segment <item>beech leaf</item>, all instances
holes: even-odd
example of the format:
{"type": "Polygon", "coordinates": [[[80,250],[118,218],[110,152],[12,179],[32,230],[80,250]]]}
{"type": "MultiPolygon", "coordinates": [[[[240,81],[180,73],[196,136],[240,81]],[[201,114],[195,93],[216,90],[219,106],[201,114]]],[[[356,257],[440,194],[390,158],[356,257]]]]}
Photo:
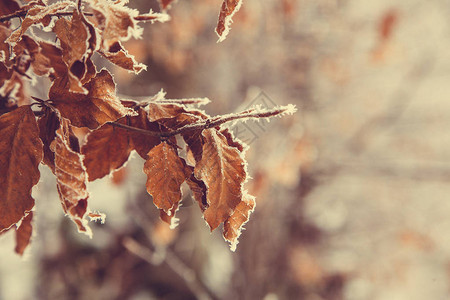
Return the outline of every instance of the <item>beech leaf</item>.
{"type": "Polygon", "coordinates": [[[228,145],[227,138],[221,133],[215,129],[207,129],[202,132],[204,140],[202,157],[195,167],[194,172],[196,178],[203,181],[207,188],[207,198],[208,206],[204,213],[204,217],[212,231],[216,228],[229,217],[231,216],[235,208],[241,201],[243,194],[243,184],[246,180],[246,164],[238,149],[228,145]]]}
{"type": "Polygon", "coordinates": [[[238,243],[238,239],[241,233],[242,228],[244,224],[248,221],[250,214],[253,212],[256,205],[254,197],[245,193],[242,200],[236,207],[232,215],[224,222],[223,235],[224,239],[230,242],[231,250],[235,251],[238,243]]]}
{"type": "Polygon", "coordinates": [[[56,132],[56,138],[52,143],[50,148],[55,154],[55,175],[57,179],[57,186],[64,212],[75,222],[80,232],[84,232],[91,237],[91,231],[87,224],[86,216],[87,210],[87,200],[89,196],[87,189],[87,173],[82,161],[82,156],[77,150],[76,139],[70,129],[68,120],[61,118],[61,126],[56,132]]]}
{"type": "Polygon", "coordinates": [[[20,8],[19,4],[14,0],[2,0],[0,3],[0,16],[11,14],[19,10],[20,8]]]}
{"type": "Polygon", "coordinates": [[[170,216],[175,212],[171,210],[181,201],[181,185],[185,180],[187,176],[184,162],[178,155],[177,150],[166,142],[163,142],[148,152],[148,158],[144,165],[144,172],[147,176],[147,180],[146,187],[149,194],[153,196],[153,201],[156,206],[161,209],[170,216]]]}
{"type": "Polygon", "coordinates": [[[69,90],[72,92],[87,94],[87,90],[82,87],[82,82],[88,70],[86,63],[92,54],[88,40],[90,39],[90,32],[86,25],[82,16],[75,10],[71,19],[69,20],[62,18],[57,21],[53,29],[60,42],[62,50],[62,57],[67,66],[68,70],[69,90]]]}
{"type": "Polygon", "coordinates": [[[99,53],[111,62],[120,67],[133,72],[138,75],[142,70],[146,70],[147,66],[136,61],[133,55],[129,54],[127,50],[123,48],[123,47],[120,41],[114,44],[107,50],[100,51],[99,53]]]}
{"type": "Polygon", "coordinates": [[[38,168],[43,156],[42,143],[39,137],[39,131],[34,114],[29,106],[22,106],[13,111],[0,116],[0,221],[0,232],[8,228],[17,223],[28,214],[34,206],[34,200],[31,196],[31,188],[38,183],[40,176],[38,168]]]}
{"type": "Polygon", "coordinates": [[[133,110],[126,108],[116,96],[115,83],[110,73],[105,69],[100,72],[88,83],[84,87],[90,92],[86,95],[73,94],[60,87],[53,86],[49,94],[50,98],[54,103],[53,105],[58,109],[63,117],[69,119],[73,126],[82,127],[87,127],[94,130],[107,122],[115,121],[127,115],[134,115],[133,110]]]}
{"type": "Polygon", "coordinates": [[[230,30],[230,27],[232,22],[232,18],[234,15],[240,8],[242,4],[242,0],[224,0],[220,11],[219,16],[218,23],[216,28],[216,32],[219,37],[218,43],[225,40],[230,30]]]}
{"type": "MultiPolygon", "coordinates": [[[[87,170],[89,181],[92,181],[103,177],[109,174],[113,171],[123,166],[127,162],[133,147],[130,144],[130,139],[126,130],[109,124],[105,124],[88,135],[86,144],[82,147],[81,151],[84,156],[84,164],[87,170]]],[[[125,123],[123,119],[119,123],[125,123]]]]}

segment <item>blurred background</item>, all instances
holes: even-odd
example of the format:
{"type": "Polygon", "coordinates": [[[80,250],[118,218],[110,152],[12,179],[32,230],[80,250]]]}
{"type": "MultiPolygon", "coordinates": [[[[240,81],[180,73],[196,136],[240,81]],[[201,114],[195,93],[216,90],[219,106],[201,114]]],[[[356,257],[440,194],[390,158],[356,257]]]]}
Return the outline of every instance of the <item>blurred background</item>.
{"type": "MultiPolygon", "coordinates": [[[[14,234],[10,232],[0,237],[0,299],[265,299],[347,300],[372,299],[448,299],[450,294],[450,101],[450,20],[450,0],[427,1],[289,0],[247,0],[236,15],[228,38],[218,45],[214,31],[221,0],[180,0],[170,8],[171,22],[145,26],[144,39],[129,41],[125,46],[138,60],[148,65],[148,71],[137,76],[115,68],[97,56],[97,66],[112,69],[122,97],[140,98],[155,95],[162,87],[170,98],[209,97],[213,102],[204,108],[211,115],[234,112],[255,104],[269,106],[295,104],[299,110],[295,115],[265,123],[249,123],[230,126],[236,135],[251,145],[247,155],[251,179],[246,186],[257,199],[257,207],[246,226],[235,253],[231,252],[218,230],[211,234],[188,192],[178,213],[180,224],[174,231],[159,220],[158,213],[146,191],[141,159],[135,154],[125,168],[111,176],[90,184],[90,208],[107,214],[106,224],[91,223],[94,235],[92,240],[76,231],[75,225],[63,216],[53,178],[49,170],[42,168],[41,182],[33,192],[36,202],[34,240],[23,259],[14,253],[14,234]]],[[[134,0],[129,5],[143,12],[159,9],[156,1],[134,0]]]]}

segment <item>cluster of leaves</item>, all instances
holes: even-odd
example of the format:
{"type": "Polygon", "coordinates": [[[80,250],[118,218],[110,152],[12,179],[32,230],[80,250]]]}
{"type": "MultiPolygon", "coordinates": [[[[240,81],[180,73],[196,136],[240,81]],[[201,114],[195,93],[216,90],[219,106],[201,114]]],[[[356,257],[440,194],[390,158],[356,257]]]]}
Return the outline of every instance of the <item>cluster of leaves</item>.
{"type": "MultiPolygon", "coordinates": [[[[166,21],[169,17],[164,13],[141,13],[126,6],[126,1],[89,0],[85,2],[59,1],[49,5],[43,0],[31,1],[22,6],[15,0],[2,0],[0,6],[0,233],[16,226],[17,252],[22,253],[30,241],[32,213],[35,201],[30,193],[39,180],[39,163],[48,166],[56,177],[58,190],[64,213],[74,221],[79,231],[91,235],[87,219],[103,219],[102,214],[91,212],[88,207],[88,182],[101,178],[123,167],[134,150],[145,160],[143,171],[147,176],[146,188],[160,212],[161,219],[174,226],[176,222],[175,214],[181,204],[181,184],[186,182],[199,206],[209,227],[213,230],[223,223],[223,237],[235,247],[242,227],[255,207],[255,198],[247,194],[244,185],[247,179],[246,162],[244,158],[246,147],[221,125],[226,122],[251,118],[267,118],[296,111],[293,106],[279,107],[269,110],[254,108],[241,113],[212,117],[191,106],[209,103],[208,99],[190,99],[170,100],[161,92],[145,101],[123,100],[116,95],[116,86],[111,74],[105,69],[97,71],[91,56],[96,52],[117,66],[136,73],[147,68],[126,51],[121,43],[132,37],[139,38],[143,32],[137,22],[148,21],[166,21]],[[47,100],[27,96],[26,83],[35,80],[35,76],[43,76],[52,80],[47,100]],[[55,43],[42,40],[33,33],[34,28],[54,33],[56,39],[55,43]],[[90,132],[84,137],[76,136],[74,128],[84,128],[90,132]],[[13,30],[13,18],[21,18],[21,23],[13,30]]],[[[228,30],[231,17],[241,2],[224,0],[216,31],[222,39],[228,30]]],[[[172,1],[161,1],[161,8],[165,10],[172,1]]]]}

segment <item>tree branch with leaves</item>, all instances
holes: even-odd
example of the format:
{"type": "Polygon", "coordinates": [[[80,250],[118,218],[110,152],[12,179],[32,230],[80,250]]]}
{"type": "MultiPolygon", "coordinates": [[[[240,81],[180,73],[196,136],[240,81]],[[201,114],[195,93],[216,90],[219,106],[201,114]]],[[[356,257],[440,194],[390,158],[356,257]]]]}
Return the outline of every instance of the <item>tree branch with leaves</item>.
{"type": "MultiPolygon", "coordinates": [[[[31,1],[24,5],[15,0],[3,0],[0,7],[0,234],[15,227],[17,240],[16,252],[22,254],[31,239],[33,210],[35,202],[30,192],[40,179],[39,165],[44,164],[53,172],[64,213],[73,220],[79,231],[91,235],[88,219],[102,219],[102,214],[91,212],[88,205],[88,183],[106,176],[123,167],[134,150],[145,160],[143,170],[147,177],[146,188],[160,212],[161,219],[176,227],[175,216],[181,202],[181,186],[185,181],[190,188],[211,231],[223,223],[223,235],[234,251],[242,228],[255,206],[255,198],[248,194],[244,186],[248,178],[246,161],[244,157],[247,147],[222,125],[228,122],[237,122],[249,119],[263,119],[295,113],[295,107],[291,105],[268,110],[255,107],[241,113],[212,117],[191,105],[207,104],[209,99],[166,99],[162,92],[144,101],[121,99],[116,95],[116,85],[110,72],[104,69],[98,71],[91,57],[96,52],[114,64],[136,74],[148,68],[137,60],[123,47],[122,42],[142,36],[140,21],[164,22],[170,19],[165,11],[173,1],[160,1],[162,13],[151,12],[143,14],[126,6],[126,1],[60,1],[49,4],[43,0],[31,1]],[[30,95],[26,84],[38,76],[49,78],[51,82],[46,101],[30,95]],[[56,42],[45,41],[33,34],[34,26],[55,34],[56,42]],[[74,128],[86,128],[89,132],[83,140],[74,133],[74,128]],[[180,149],[185,149],[188,158],[180,157],[180,149]],[[12,19],[22,20],[14,29],[12,19]]],[[[238,10],[241,1],[225,1],[222,6],[216,31],[222,41],[228,33],[232,15],[238,10]]]]}

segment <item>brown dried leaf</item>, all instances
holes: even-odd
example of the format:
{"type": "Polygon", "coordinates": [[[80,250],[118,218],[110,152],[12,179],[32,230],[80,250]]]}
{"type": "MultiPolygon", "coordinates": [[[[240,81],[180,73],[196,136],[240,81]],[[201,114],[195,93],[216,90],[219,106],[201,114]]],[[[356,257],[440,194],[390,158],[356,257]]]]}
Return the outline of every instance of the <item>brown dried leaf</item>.
{"type": "Polygon", "coordinates": [[[179,203],[176,203],[170,210],[170,212],[166,213],[163,209],[159,209],[160,215],[160,219],[166,223],[169,224],[171,229],[173,229],[177,227],[178,223],[178,219],[174,217],[179,208],[179,203]]]}
{"type": "Polygon", "coordinates": [[[116,96],[115,85],[114,81],[110,73],[106,70],[102,70],[88,83],[84,87],[89,91],[87,95],[72,94],[60,86],[53,85],[49,93],[49,97],[55,103],[53,104],[60,112],[63,117],[69,119],[73,126],[82,127],[87,127],[94,130],[107,122],[115,121],[127,115],[134,115],[133,110],[124,107],[116,96]]]}
{"type": "Polygon", "coordinates": [[[33,8],[29,9],[27,14],[23,21],[18,29],[14,31],[11,35],[6,41],[8,43],[13,47],[20,40],[22,36],[27,30],[31,26],[35,24],[41,23],[44,27],[49,25],[51,21],[51,17],[49,15],[64,11],[69,7],[73,6],[74,2],[70,1],[60,1],[48,6],[42,5],[35,5],[33,8]]]}
{"type": "Polygon", "coordinates": [[[223,222],[232,215],[233,211],[241,201],[243,194],[242,186],[246,179],[246,164],[239,151],[234,147],[229,146],[226,137],[221,133],[215,129],[206,129],[202,134],[204,139],[203,152],[202,158],[195,167],[194,172],[196,178],[203,181],[207,188],[207,201],[209,206],[204,213],[204,217],[212,231],[216,228],[223,222]]]}
{"type": "Polygon", "coordinates": [[[240,8],[242,4],[242,0],[224,0],[219,14],[218,25],[217,23],[216,32],[219,37],[219,42],[221,42],[226,39],[227,34],[228,35],[232,21],[232,18],[234,15],[240,8]]]}
{"type": "Polygon", "coordinates": [[[51,143],[53,142],[56,137],[56,131],[60,126],[60,119],[55,112],[51,111],[50,109],[45,110],[45,114],[38,119],[38,125],[40,134],[40,138],[43,143],[43,152],[44,154],[43,159],[43,163],[51,169],[54,174],[55,172],[55,154],[50,148],[51,143]]]}
{"type": "Polygon", "coordinates": [[[4,77],[0,77],[0,115],[7,112],[11,111],[19,106],[25,105],[30,103],[28,96],[27,98],[25,92],[24,82],[22,78],[23,76],[12,70],[7,68],[4,64],[0,63],[0,72],[4,77]]]}
{"type": "Polygon", "coordinates": [[[61,126],[56,132],[56,138],[52,143],[50,148],[55,154],[55,175],[57,179],[57,186],[64,212],[76,223],[79,231],[91,235],[90,229],[87,225],[86,215],[87,209],[87,200],[89,196],[87,190],[87,173],[82,161],[82,156],[79,152],[79,148],[78,141],[71,131],[69,121],[65,119],[61,119],[61,126]]]}
{"type": "Polygon", "coordinates": [[[163,142],[148,152],[148,158],[144,165],[144,173],[147,174],[147,180],[146,187],[149,194],[153,196],[153,201],[156,206],[164,211],[167,215],[172,216],[174,212],[172,210],[181,200],[181,185],[185,180],[187,176],[184,161],[179,157],[175,148],[166,142],[163,142]]]}
{"type": "Polygon", "coordinates": [[[118,66],[127,70],[132,71],[136,74],[139,74],[142,70],[146,70],[147,66],[143,64],[136,61],[133,55],[129,54],[127,50],[123,48],[122,43],[121,45],[120,41],[111,46],[108,51],[100,51],[99,53],[111,62],[118,66]]]}
{"type": "Polygon", "coordinates": [[[203,213],[204,212],[208,206],[208,203],[206,198],[207,190],[206,186],[203,181],[196,179],[193,173],[193,168],[188,166],[192,171],[190,177],[187,178],[186,181],[189,187],[192,192],[194,198],[198,203],[198,204],[203,213]]]}
{"type": "Polygon", "coordinates": [[[110,51],[110,47],[120,41],[126,41],[132,37],[139,38],[142,34],[142,29],[137,25],[137,21],[133,18],[138,17],[139,13],[136,9],[131,9],[125,6],[126,1],[109,2],[100,0],[91,0],[90,4],[94,13],[94,17],[98,28],[100,28],[102,40],[100,48],[104,51],[110,51]]]}
{"type": "Polygon", "coordinates": [[[25,73],[30,65],[36,75],[42,76],[46,76],[50,75],[53,79],[58,74],[63,74],[68,71],[63,61],[61,49],[52,44],[42,41],[37,42],[28,35],[23,35],[21,40],[16,45],[13,50],[15,55],[16,66],[16,70],[19,70],[23,74],[25,73]]]}
{"type": "Polygon", "coordinates": [[[87,71],[86,61],[89,59],[92,54],[89,43],[90,33],[86,25],[82,16],[76,11],[74,11],[72,19],[68,20],[64,18],[59,19],[56,23],[53,29],[59,40],[62,48],[63,60],[66,64],[69,71],[68,74],[68,79],[70,83],[69,90],[72,92],[87,94],[87,90],[83,88],[82,83],[87,71]]]}
{"type": "Polygon", "coordinates": [[[24,106],[18,108],[13,111],[0,116],[0,225],[0,232],[10,227],[20,221],[34,207],[34,200],[31,196],[31,188],[38,183],[40,175],[38,168],[43,156],[42,143],[39,138],[39,133],[34,114],[29,106],[24,106]]]}
{"type": "Polygon", "coordinates": [[[33,216],[33,212],[30,212],[27,216],[23,218],[19,228],[16,229],[16,243],[15,252],[19,254],[20,255],[22,255],[29,244],[31,239],[32,233],[32,224],[31,224],[33,216]]]}
{"type": "Polygon", "coordinates": [[[13,13],[19,10],[20,8],[19,4],[14,0],[2,0],[0,3],[0,16],[8,15],[13,13]]]}
{"type": "Polygon", "coordinates": [[[235,251],[238,243],[238,239],[241,233],[243,226],[248,220],[250,215],[253,211],[256,205],[254,197],[246,194],[242,198],[242,200],[236,207],[232,215],[224,222],[223,235],[224,239],[231,243],[231,251],[235,251]]]}
{"type": "MultiPolygon", "coordinates": [[[[82,147],[81,151],[84,156],[84,164],[87,170],[89,181],[93,181],[108,175],[113,171],[123,166],[127,161],[131,152],[132,148],[130,144],[130,139],[126,130],[109,124],[105,124],[89,134],[87,138],[87,143],[82,147]]],[[[125,120],[121,119],[119,123],[126,124],[125,120]]]]}
{"type": "Polygon", "coordinates": [[[8,37],[9,37],[11,33],[11,29],[0,24],[0,62],[7,63],[10,59],[11,54],[9,45],[5,42],[8,37]]]}

